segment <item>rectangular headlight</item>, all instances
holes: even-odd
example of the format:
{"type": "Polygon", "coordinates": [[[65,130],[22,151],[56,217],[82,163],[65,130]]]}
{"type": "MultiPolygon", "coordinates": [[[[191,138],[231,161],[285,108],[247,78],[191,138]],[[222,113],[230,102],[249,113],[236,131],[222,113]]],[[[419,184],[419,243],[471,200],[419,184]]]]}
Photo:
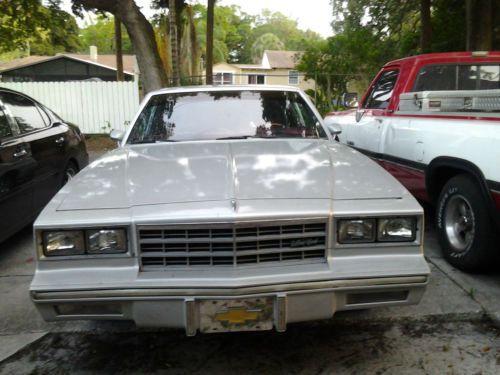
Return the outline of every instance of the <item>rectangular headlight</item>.
{"type": "Polygon", "coordinates": [[[377,240],[381,242],[413,242],[416,238],[416,217],[400,217],[398,218],[383,218],[378,220],[377,240]]]}
{"type": "Polygon", "coordinates": [[[87,230],[86,233],[88,246],[87,251],[90,254],[101,254],[124,253],[127,251],[127,246],[126,231],[123,229],[99,229],[95,230],[87,230]]]}
{"type": "Polygon", "coordinates": [[[46,256],[57,256],[80,255],[85,253],[85,240],[83,231],[73,230],[66,231],[43,232],[43,251],[46,256]]]}
{"type": "Polygon", "coordinates": [[[338,243],[358,243],[375,242],[375,233],[376,223],[375,219],[349,219],[345,220],[338,220],[338,243]]]}

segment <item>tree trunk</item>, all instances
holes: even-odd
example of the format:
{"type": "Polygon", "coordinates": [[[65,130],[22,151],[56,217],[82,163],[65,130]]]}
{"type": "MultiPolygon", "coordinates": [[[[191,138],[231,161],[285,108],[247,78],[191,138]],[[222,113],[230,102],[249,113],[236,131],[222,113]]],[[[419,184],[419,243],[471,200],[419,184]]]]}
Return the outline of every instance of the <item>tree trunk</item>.
{"type": "Polygon", "coordinates": [[[119,1],[111,0],[73,0],[74,7],[82,6],[87,9],[95,9],[111,13],[119,18],[126,28],[131,40],[137,60],[140,71],[143,88],[146,93],[150,91],[164,87],[167,82],[166,75],[161,62],[152,26],[141,12],[133,0],[123,0],[119,1]]]}
{"type": "Polygon", "coordinates": [[[466,0],[466,50],[471,51],[475,49],[475,39],[474,16],[474,12],[475,0],[466,0]]]}
{"type": "Polygon", "coordinates": [[[420,45],[422,53],[427,53],[431,51],[432,35],[432,29],[430,8],[431,6],[431,0],[421,0],[420,3],[421,32],[420,39],[420,45]]]}
{"type": "Polygon", "coordinates": [[[178,39],[177,35],[176,10],[176,0],[169,0],[169,27],[171,52],[172,68],[172,84],[175,86],[180,86],[180,75],[179,71],[180,67],[179,58],[178,39]]]}
{"type": "Polygon", "coordinates": [[[492,50],[493,32],[493,7],[492,0],[482,0],[480,3],[480,7],[478,12],[477,23],[478,28],[477,40],[475,49],[483,51],[488,51],[492,50]]]}
{"type": "Polygon", "coordinates": [[[188,6],[187,8],[189,24],[190,45],[191,55],[191,65],[192,67],[191,74],[193,77],[192,81],[198,81],[199,69],[199,51],[197,37],[196,27],[194,19],[193,10],[192,6],[188,6]]]}
{"type": "Polygon", "coordinates": [[[116,60],[116,75],[117,81],[124,81],[123,60],[122,40],[121,33],[121,22],[116,16],[114,17],[115,35],[116,60]]]}
{"type": "Polygon", "coordinates": [[[207,24],[206,39],[207,37],[206,44],[206,84],[213,84],[213,42],[214,20],[214,12],[215,0],[208,0],[207,7],[207,24]]]}

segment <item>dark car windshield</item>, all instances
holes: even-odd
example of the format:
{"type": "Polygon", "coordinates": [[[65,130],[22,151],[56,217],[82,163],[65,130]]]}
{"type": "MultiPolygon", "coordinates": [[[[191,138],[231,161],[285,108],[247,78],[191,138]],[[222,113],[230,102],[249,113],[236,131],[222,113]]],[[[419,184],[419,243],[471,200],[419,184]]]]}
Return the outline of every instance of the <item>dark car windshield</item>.
{"type": "Polygon", "coordinates": [[[283,91],[205,91],[155,95],[150,100],[141,113],[132,130],[127,143],[171,142],[179,141],[227,139],[234,139],[255,137],[262,138],[291,137],[326,138],[326,135],[318,120],[309,106],[298,93],[283,91]]]}

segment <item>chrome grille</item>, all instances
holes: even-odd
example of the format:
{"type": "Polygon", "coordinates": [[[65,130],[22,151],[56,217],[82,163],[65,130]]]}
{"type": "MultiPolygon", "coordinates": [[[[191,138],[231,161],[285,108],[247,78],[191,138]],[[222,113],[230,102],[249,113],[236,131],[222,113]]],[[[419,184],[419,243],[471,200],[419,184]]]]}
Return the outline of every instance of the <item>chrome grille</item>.
{"type": "Polygon", "coordinates": [[[325,260],[327,244],[327,220],[322,221],[292,222],[280,223],[273,222],[267,223],[224,224],[198,225],[178,225],[166,227],[148,226],[139,227],[138,233],[141,267],[146,271],[179,266],[183,267],[200,266],[236,266],[274,262],[293,262],[325,260]]]}

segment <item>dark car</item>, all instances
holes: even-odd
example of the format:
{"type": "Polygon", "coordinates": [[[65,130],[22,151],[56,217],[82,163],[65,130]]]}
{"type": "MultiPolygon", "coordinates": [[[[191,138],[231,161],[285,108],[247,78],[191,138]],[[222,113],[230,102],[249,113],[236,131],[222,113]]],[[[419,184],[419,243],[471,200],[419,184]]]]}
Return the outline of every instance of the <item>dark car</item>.
{"type": "Polygon", "coordinates": [[[26,95],[11,90],[0,88],[0,241],[4,240],[34,220],[41,210],[64,184],[81,169],[88,164],[88,157],[84,137],[77,126],[65,122],[51,110],[26,95]]]}

